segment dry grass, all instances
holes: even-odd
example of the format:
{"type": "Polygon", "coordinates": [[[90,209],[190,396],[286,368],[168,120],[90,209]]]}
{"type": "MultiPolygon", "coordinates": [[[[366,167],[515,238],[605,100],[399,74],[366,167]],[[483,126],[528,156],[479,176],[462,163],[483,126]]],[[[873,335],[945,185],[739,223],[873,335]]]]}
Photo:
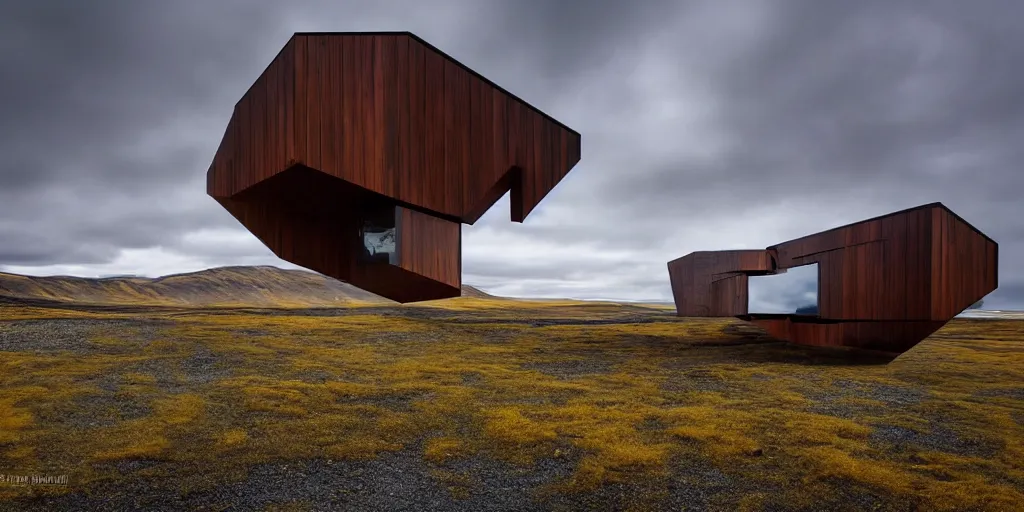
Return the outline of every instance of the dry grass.
{"type": "Polygon", "coordinates": [[[134,277],[118,277],[95,279],[66,276],[25,276],[0,272],[0,295],[15,298],[91,304],[208,307],[224,306],[239,307],[258,305],[269,307],[336,307],[388,302],[378,297],[347,284],[311,272],[270,267],[222,267],[195,272],[154,278],[134,277]]]}
{"type": "MultiPolygon", "coordinates": [[[[317,458],[360,460],[402,450],[419,450],[425,466],[457,496],[465,496],[474,486],[472,476],[450,469],[451,462],[485,457],[528,468],[550,458],[572,465],[571,473],[536,490],[536,497],[594,492],[612,483],[655,490],[640,503],[656,507],[684,466],[697,462],[712,465],[739,484],[714,498],[724,507],[756,509],[770,504],[798,506],[840,500],[855,490],[898,508],[1009,510],[1024,502],[1024,322],[956,320],[911,352],[887,365],[852,364],[820,353],[776,343],[755,343],[730,320],[665,318],[660,312],[616,305],[497,301],[467,298],[408,309],[434,312],[433,316],[360,314],[324,316],[189,313],[163,317],[174,321],[154,341],[112,336],[91,338],[90,352],[0,352],[0,465],[27,473],[68,473],[72,485],[45,492],[84,491],[100,484],[172,472],[186,490],[244,477],[246,469],[260,462],[317,458]],[[124,474],[114,463],[133,460],[163,461],[161,470],[124,474]],[[535,327],[523,321],[592,322],[535,327]],[[641,316],[649,323],[592,323],[641,316]],[[920,441],[894,441],[893,434],[920,441]],[[450,320],[460,315],[477,323],[450,320]]],[[[36,308],[3,308],[3,319],[112,318],[125,315],[36,308]]],[[[11,498],[36,490],[0,486],[0,496],[11,498]]]]}

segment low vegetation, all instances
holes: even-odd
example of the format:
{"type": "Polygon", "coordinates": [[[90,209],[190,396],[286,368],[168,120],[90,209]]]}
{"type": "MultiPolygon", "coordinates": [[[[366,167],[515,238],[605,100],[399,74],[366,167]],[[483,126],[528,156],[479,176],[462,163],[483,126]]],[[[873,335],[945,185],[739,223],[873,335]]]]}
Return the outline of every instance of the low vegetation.
{"type": "MultiPolygon", "coordinates": [[[[154,306],[205,307],[331,307],[394,303],[388,300],[345,283],[309,271],[284,269],[268,266],[241,266],[209,269],[196,272],[152,278],[129,276],[118,276],[95,279],[69,276],[28,276],[0,272],[0,300],[25,299],[48,302],[66,302],[129,306],[147,305],[154,306]]],[[[473,297],[490,297],[485,293],[470,286],[463,286],[463,295],[473,297]]]]}
{"type": "Polygon", "coordinates": [[[345,464],[412,456],[416,472],[445,491],[453,504],[501,492],[482,468],[500,467],[499,475],[540,475],[525,485],[521,498],[557,507],[597,500],[623,508],[716,507],[727,509],[846,509],[1010,510],[1024,502],[1024,321],[956,320],[910,352],[886,365],[774,342],[746,324],[726,319],[679,319],[660,309],[607,304],[520,302],[465,298],[410,307],[365,307],[330,310],[141,310],[133,312],[90,312],[56,308],[0,307],[0,467],[21,474],[68,474],[68,486],[0,485],[0,497],[12,506],[143,489],[171,489],[183,496],[202,496],[253,477],[259,467],[319,461],[345,464]],[[42,339],[51,331],[66,342],[42,339]]]}

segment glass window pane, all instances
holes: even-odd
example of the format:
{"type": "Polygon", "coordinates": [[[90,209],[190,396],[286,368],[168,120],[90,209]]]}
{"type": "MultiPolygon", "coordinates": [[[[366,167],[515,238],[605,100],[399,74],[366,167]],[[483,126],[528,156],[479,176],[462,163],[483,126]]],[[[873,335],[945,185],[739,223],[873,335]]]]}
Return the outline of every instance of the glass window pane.
{"type": "Polygon", "coordinates": [[[370,212],[365,216],[360,235],[362,239],[363,251],[362,260],[370,262],[395,263],[397,256],[396,238],[397,234],[395,217],[397,209],[393,206],[388,206],[370,212]]]}
{"type": "Polygon", "coordinates": [[[750,276],[748,290],[748,314],[785,314],[818,315],[818,263],[812,264],[786,269],[784,273],[764,276],[750,276]]]}

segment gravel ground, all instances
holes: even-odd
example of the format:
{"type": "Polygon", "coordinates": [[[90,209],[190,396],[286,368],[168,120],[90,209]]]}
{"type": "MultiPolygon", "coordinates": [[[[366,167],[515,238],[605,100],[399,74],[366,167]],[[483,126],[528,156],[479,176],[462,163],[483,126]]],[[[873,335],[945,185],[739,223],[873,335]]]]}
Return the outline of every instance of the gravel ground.
{"type": "MultiPolygon", "coordinates": [[[[656,507],[663,510],[720,510],[714,506],[716,496],[736,494],[743,484],[704,461],[678,460],[672,463],[674,478],[639,483],[606,485],[593,492],[572,495],[552,494],[545,491],[546,485],[570,475],[576,462],[573,458],[545,459],[532,468],[524,468],[491,459],[463,459],[442,465],[426,464],[416,449],[387,453],[369,461],[341,461],[320,459],[260,464],[252,467],[244,479],[201,490],[182,493],[174,478],[140,478],[135,489],[128,493],[119,486],[102,486],[89,493],[77,493],[9,503],[19,510],[202,510],[245,511],[292,504],[299,504],[312,510],[407,511],[439,510],[452,511],[610,510],[656,507]],[[663,483],[668,493],[656,490],[663,483]]],[[[121,463],[119,469],[127,473],[159,467],[159,463],[137,461],[133,463],[121,463]]]]}
{"type": "Polygon", "coordinates": [[[961,455],[985,458],[993,456],[999,448],[983,440],[964,436],[939,423],[935,422],[931,425],[927,432],[923,432],[893,425],[876,425],[870,437],[873,442],[880,444],[886,444],[888,448],[900,451],[910,448],[923,448],[961,455]]]}
{"type": "Polygon", "coordinates": [[[172,324],[168,321],[145,319],[83,319],[70,318],[60,319],[0,321],[0,351],[39,351],[43,352],[68,351],[81,354],[97,352],[97,348],[86,342],[93,337],[106,336],[146,343],[150,342],[158,337],[162,328],[172,324]]]}
{"type": "Polygon", "coordinates": [[[588,359],[553,362],[531,363],[522,365],[523,368],[533,370],[565,380],[569,380],[587,375],[604,374],[613,372],[616,366],[615,361],[588,359]]]}
{"type": "Polygon", "coordinates": [[[374,315],[422,320],[442,320],[447,323],[472,325],[501,323],[525,325],[535,327],[566,325],[608,325],[665,322],[679,322],[680,320],[671,312],[639,307],[624,306],[615,312],[619,313],[612,318],[591,319],[585,318],[573,318],[572,314],[576,308],[572,306],[560,307],[552,307],[548,313],[553,318],[535,318],[527,313],[520,315],[513,314],[482,318],[479,312],[427,307],[401,307],[375,306],[358,308],[320,309],[316,308],[291,310],[259,310],[259,313],[274,316],[331,316],[374,315]],[[558,313],[567,313],[561,318],[557,318],[558,313]]]}
{"type": "Polygon", "coordinates": [[[77,429],[86,429],[112,426],[123,421],[140,418],[151,414],[152,410],[148,405],[130,397],[112,394],[102,394],[98,395],[88,395],[77,398],[70,407],[61,410],[60,414],[52,418],[55,424],[77,429]]]}
{"type": "Polygon", "coordinates": [[[880,384],[867,384],[844,380],[837,380],[827,387],[823,386],[815,390],[810,391],[805,394],[815,404],[807,410],[817,414],[825,414],[848,419],[884,413],[887,407],[903,408],[919,404],[926,397],[926,393],[922,390],[910,387],[902,387],[880,384]],[[881,405],[854,404],[843,401],[849,399],[865,399],[880,402],[881,405]]]}
{"type": "Polygon", "coordinates": [[[666,391],[678,392],[693,391],[703,391],[722,392],[726,391],[729,387],[721,378],[706,369],[697,367],[690,367],[680,370],[674,373],[662,383],[661,388],[666,391]]]}
{"type": "MultiPolygon", "coordinates": [[[[568,475],[574,469],[571,460],[545,460],[532,468],[523,468],[490,459],[461,460],[441,466],[425,463],[417,446],[400,452],[386,453],[368,461],[342,461],[319,459],[258,464],[252,467],[244,479],[190,492],[182,492],[176,478],[139,478],[130,493],[118,485],[101,486],[90,492],[10,502],[17,510],[215,510],[236,511],[261,510],[274,505],[300,504],[313,510],[448,511],[519,511],[536,510],[538,505],[532,498],[549,482],[568,475]]],[[[159,467],[159,463],[135,462],[118,468],[127,473],[159,467]]],[[[550,508],[575,508],[570,497],[547,503],[550,508]]],[[[598,496],[580,496],[593,504],[598,496]]]]}
{"type": "Polygon", "coordinates": [[[860,398],[878,401],[888,406],[903,407],[919,404],[926,394],[923,390],[910,387],[903,387],[880,384],[868,384],[858,383],[846,380],[838,380],[833,382],[833,386],[844,390],[851,395],[860,398]]]}
{"type": "MultiPolygon", "coordinates": [[[[569,476],[578,464],[578,453],[541,461],[533,468],[524,468],[483,457],[460,459],[439,465],[425,461],[422,446],[411,446],[367,461],[308,460],[257,464],[237,481],[213,482],[185,493],[182,484],[202,478],[168,462],[140,460],[111,462],[119,473],[134,476],[115,484],[105,484],[64,495],[0,502],[0,510],[255,510],[298,503],[313,510],[551,510],[648,508],[654,503],[658,509],[713,510],[720,499],[754,492],[771,494],[780,490],[767,483],[745,481],[704,459],[674,459],[666,475],[628,484],[608,484],[591,493],[572,495],[545,493],[546,486],[569,476]]],[[[4,351],[70,352],[76,354],[124,352],[124,346],[87,343],[93,336],[129,340],[144,345],[167,335],[163,330],[175,321],[141,318],[127,319],[65,319],[0,321],[0,358],[4,351]]],[[[379,308],[267,312],[272,315],[293,314],[316,316],[359,314],[397,315],[452,324],[449,330],[482,337],[484,341],[499,343],[521,334],[521,329],[484,328],[481,324],[498,322],[529,326],[618,324],[677,321],[668,313],[628,313],[612,319],[480,319],[477,313],[425,308],[379,308]]],[[[883,413],[890,408],[911,408],[928,399],[928,391],[916,387],[837,380],[805,392],[814,404],[809,411],[848,419],[883,413]],[[880,405],[850,404],[847,399],[876,400],[880,405]]],[[[702,365],[713,351],[728,350],[740,362],[755,362],[779,356],[749,354],[760,344],[780,345],[757,330],[741,325],[726,327],[730,346],[692,348],[692,357],[678,358],[666,366],[673,371],[661,386],[667,391],[730,391],[730,384],[702,365]]],[[[179,340],[187,349],[172,357],[149,359],[122,370],[152,375],[158,389],[177,394],[230,375],[234,362],[191,340],[179,340]]],[[[926,449],[973,457],[989,458],[1003,447],[971,437],[935,421],[926,432],[878,423],[869,440],[880,450],[896,451],[926,449]]],[[[96,381],[100,394],[83,395],[74,410],[62,411],[57,422],[79,430],[149,415],[149,407],[119,392],[125,384],[117,374],[96,381]]],[[[614,372],[622,360],[609,355],[523,366],[562,379],[614,372]]],[[[836,485],[836,495],[821,509],[884,509],[885,500],[870,490],[851,485],[836,485]]],[[[976,393],[980,400],[987,396],[1024,400],[1024,387],[1008,387],[976,393]]],[[[415,397],[387,396],[376,405],[404,411],[415,397]]],[[[335,378],[324,372],[311,371],[300,377],[312,383],[335,378]]],[[[365,339],[382,343],[402,338],[403,333],[381,333],[365,339]]],[[[465,373],[462,380],[469,385],[479,381],[478,374],[465,373]]],[[[819,364],[833,364],[835,359],[822,356],[819,364]]],[[[1015,413],[1014,418],[1024,426],[1024,414],[1015,413]]],[[[435,341],[428,332],[423,342],[435,341]]]]}
{"type": "Polygon", "coordinates": [[[1015,387],[1011,388],[987,389],[974,394],[975,397],[982,398],[993,397],[1008,398],[1014,400],[1024,401],[1024,387],[1015,387]]]}

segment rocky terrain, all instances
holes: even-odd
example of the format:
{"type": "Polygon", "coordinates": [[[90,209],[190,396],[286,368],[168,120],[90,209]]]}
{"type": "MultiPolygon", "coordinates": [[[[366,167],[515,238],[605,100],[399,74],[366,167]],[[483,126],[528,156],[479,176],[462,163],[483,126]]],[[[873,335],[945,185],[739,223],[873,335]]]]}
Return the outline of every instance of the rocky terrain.
{"type": "Polygon", "coordinates": [[[8,297],[0,305],[0,510],[1014,510],[1024,497],[1024,321],[1002,319],[958,319],[892,362],[787,345],[738,320],[677,318],[663,306],[467,297],[406,306],[349,295],[342,307],[281,307],[306,290],[315,301],[331,299],[343,288],[316,289],[310,276],[266,269],[219,269],[186,277],[121,281],[1,277],[8,297]],[[231,306],[229,283],[245,283],[231,306]]]}

